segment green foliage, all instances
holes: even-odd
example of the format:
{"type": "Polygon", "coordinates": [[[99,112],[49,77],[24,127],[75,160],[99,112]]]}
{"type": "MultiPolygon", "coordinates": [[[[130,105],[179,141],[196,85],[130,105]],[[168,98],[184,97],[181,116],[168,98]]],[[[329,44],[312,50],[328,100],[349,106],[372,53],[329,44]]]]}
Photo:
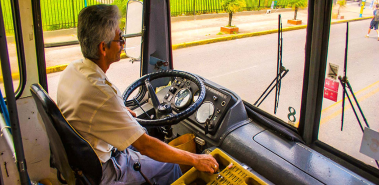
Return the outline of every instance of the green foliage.
{"type": "Polygon", "coordinates": [[[346,3],[346,0],[338,0],[337,3],[339,6],[340,7],[345,7],[346,3]]]}
{"type": "Polygon", "coordinates": [[[121,13],[122,17],[125,17],[126,15],[126,9],[127,1],[129,0],[114,0],[113,5],[119,6],[118,7],[121,13]]]}
{"type": "Polygon", "coordinates": [[[239,11],[243,8],[246,7],[246,3],[245,0],[222,0],[221,5],[221,6],[226,12],[230,13],[234,13],[239,11]]]}
{"type": "Polygon", "coordinates": [[[308,6],[308,0],[290,0],[286,2],[288,3],[287,6],[288,6],[295,9],[300,8],[304,8],[308,6]]]}
{"type": "MultiPolygon", "coordinates": [[[[45,31],[70,28],[76,27],[78,14],[85,6],[84,0],[40,0],[41,6],[41,11],[43,30],[45,31]]],[[[227,12],[231,11],[222,10],[221,1],[219,0],[170,0],[170,4],[171,16],[184,15],[193,15],[194,10],[197,15],[201,14],[227,12]]],[[[262,9],[271,5],[272,0],[221,0],[226,4],[225,8],[235,12],[237,11],[246,10],[253,11],[262,9]]],[[[11,12],[11,0],[0,0],[6,30],[7,34],[13,34],[13,20],[11,12]]],[[[126,6],[127,0],[87,0],[87,6],[103,3],[107,4],[111,2],[119,7],[122,15],[121,23],[120,27],[124,27],[125,23],[126,6]]],[[[278,0],[278,5],[287,5],[287,0],[278,0]]]]}
{"type": "Polygon", "coordinates": [[[228,26],[231,26],[232,18],[232,14],[243,9],[245,6],[246,8],[246,4],[245,0],[222,0],[221,5],[222,9],[229,13],[229,17],[228,26]]]}
{"type": "Polygon", "coordinates": [[[126,27],[125,26],[126,20],[126,8],[128,0],[114,0],[113,5],[115,5],[119,8],[121,15],[120,23],[119,27],[122,28],[126,27]]]}
{"type": "Polygon", "coordinates": [[[346,4],[346,0],[339,0],[337,1],[338,7],[338,14],[337,12],[338,16],[340,14],[340,10],[343,6],[344,8],[346,4]]]}

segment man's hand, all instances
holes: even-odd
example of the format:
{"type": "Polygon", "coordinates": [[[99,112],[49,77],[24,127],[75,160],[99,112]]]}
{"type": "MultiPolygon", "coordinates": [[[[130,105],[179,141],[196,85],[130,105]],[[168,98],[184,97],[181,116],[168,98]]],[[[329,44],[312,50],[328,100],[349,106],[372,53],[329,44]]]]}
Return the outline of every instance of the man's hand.
{"type": "Polygon", "coordinates": [[[197,154],[196,164],[194,166],[197,170],[206,172],[210,173],[214,173],[218,171],[219,167],[218,163],[217,162],[213,156],[208,154],[199,154],[198,156],[197,154]]]}
{"type": "Polygon", "coordinates": [[[155,160],[163,162],[175,163],[180,164],[194,166],[197,170],[206,172],[210,173],[214,173],[218,171],[219,166],[216,160],[211,155],[207,154],[196,154],[175,148],[157,139],[147,135],[148,134],[144,134],[138,138],[131,146],[135,147],[141,154],[146,155],[155,160]]]}
{"type": "Polygon", "coordinates": [[[130,112],[133,117],[136,117],[136,113],[127,107],[126,107],[129,112],[130,112]]]}

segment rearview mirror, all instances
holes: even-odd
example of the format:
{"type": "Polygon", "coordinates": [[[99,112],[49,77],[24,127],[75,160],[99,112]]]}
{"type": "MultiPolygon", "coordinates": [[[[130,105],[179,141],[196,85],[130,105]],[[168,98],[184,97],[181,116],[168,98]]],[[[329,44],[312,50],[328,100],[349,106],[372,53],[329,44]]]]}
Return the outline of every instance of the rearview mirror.
{"type": "Polygon", "coordinates": [[[125,38],[126,42],[124,48],[127,57],[129,57],[131,62],[138,61],[142,60],[141,59],[141,47],[142,35],[143,9],[143,5],[141,1],[135,0],[130,0],[127,2],[126,9],[126,15],[124,33],[123,37],[125,38]]]}

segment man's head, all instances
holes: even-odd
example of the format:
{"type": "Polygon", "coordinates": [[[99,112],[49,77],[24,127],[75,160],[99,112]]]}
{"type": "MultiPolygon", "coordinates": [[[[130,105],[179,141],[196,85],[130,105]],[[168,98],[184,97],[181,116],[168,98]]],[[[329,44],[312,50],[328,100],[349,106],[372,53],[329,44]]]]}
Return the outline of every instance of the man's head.
{"type": "Polygon", "coordinates": [[[379,9],[379,4],[376,4],[376,9],[379,9]]]}
{"type": "Polygon", "coordinates": [[[119,32],[119,25],[120,15],[118,7],[114,5],[95,5],[93,6],[89,6],[81,10],[79,14],[78,21],[77,33],[82,52],[84,57],[90,59],[94,60],[98,60],[100,54],[98,49],[101,42],[104,42],[106,47],[110,48],[113,40],[114,40],[116,32],[119,32]]]}

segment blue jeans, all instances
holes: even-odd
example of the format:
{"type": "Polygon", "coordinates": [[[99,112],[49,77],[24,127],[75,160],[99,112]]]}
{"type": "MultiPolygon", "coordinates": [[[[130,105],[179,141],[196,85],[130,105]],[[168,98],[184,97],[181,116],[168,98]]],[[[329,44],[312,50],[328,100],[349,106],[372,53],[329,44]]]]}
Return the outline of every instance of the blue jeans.
{"type": "Polygon", "coordinates": [[[132,148],[127,148],[114,157],[112,157],[102,166],[103,170],[102,180],[101,184],[129,184],[138,185],[146,182],[145,181],[141,174],[133,169],[133,164],[138,161],[141,165],[141,170],[145,176],[149,179],[151,183],[157,182],[160,185],[172,184],[176,180],[182,175],[179,165],[170,163],[165,163],[154,160],[131,149],[132,148]]]}

